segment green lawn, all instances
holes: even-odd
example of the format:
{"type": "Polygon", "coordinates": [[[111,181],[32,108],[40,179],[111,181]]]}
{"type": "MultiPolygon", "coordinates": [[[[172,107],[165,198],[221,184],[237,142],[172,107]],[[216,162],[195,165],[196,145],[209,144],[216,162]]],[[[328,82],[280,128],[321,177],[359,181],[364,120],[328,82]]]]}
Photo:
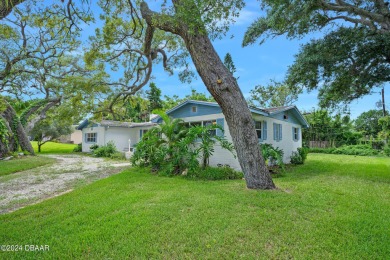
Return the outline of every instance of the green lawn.
{"type": "MultiPolygon", "coordinates": [[[[40,154],[57,154],[72,153],[74,148],[78,145],[74,144],[67,144],[61,143],[49,142],[41,146],[41,153],[39,153],[40,154]]],[[[38,147],[37,143],[36,141],[32,141],[31,143],[33,147],[35,152],[38,154],[38,147]]]]}
{"type": "Polygon", "coordinates": [[[0,161],[0,176],[6,175],[17,172],[34,168],[48,164],[54,163],[56,160],[51,158],[35,156],[25,156],[27,157],[18,158],[7,161],[0,161]]]}
{"type": "Polygon", "coordinates": [[[0,245],[49,245],[50,252],[0,252],[0,258],[93,259],[119,259],[152,258],[175,259],[179,258],[220,259],[228,258],[265,259],[386,259],[390,254],[390,160],[386,158],[377,158],[319,154],[310,154],[304,166],[289,168],[285,176],[274,179],[280,190],[270,191],[257,191],[245,189],[244,181],[191,181],[181,178],[157,177],[135,168],[76,190],[72,192],[0,217],[0,245]]]}

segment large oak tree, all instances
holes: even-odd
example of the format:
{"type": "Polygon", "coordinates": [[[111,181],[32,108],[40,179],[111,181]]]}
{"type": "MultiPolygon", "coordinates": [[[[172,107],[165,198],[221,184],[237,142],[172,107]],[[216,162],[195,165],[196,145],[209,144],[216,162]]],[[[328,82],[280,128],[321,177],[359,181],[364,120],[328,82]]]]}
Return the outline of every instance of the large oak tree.
{"type": "MultiPolygon", "coordinates": [[[[133,91],[139,89],[145,85],[151,73],[154,63],[159,57],[165,68],[169,70],[169,55],[177,49],[184,55],[189,54],[199,75],[210,93],[221,108],[225,116],[241,167],[244,173],[248,188],[255,189],[271,189],[275,187],[264,161],[261,155],[250,111],[235,78],[230,71],[226,68],[213,47],[212,40],[223,35],[228,28],[230,20],[237,16],[244,4],[243,1],[216,1],[180,0],[166,1],[160,6],[152,3],[154,10],[150,9],[147,1],[141,1],[140,6],[130,1],[119,1],[103,1],[103,9],[110,11],[112,15],[108,16],[106,23],[116,32],[123,31],[134,38],[143,40],[141,49],[133,44],[118,52],[118,56],[127,53],[129,57],[128,62],[134,62],[144,61],[141,67],[142,71],[133,79],[131,84],[125,84],[122,95],[133,94],[133,91]],[[128,23],[122,23],[127,17],[128,23]],[[168,48],[162,51],[162,47],[168,48]]],[[[105,40],[122,39],[109,30],[104,30],[105,40]]],[[[126,46],[126,41],[119,41],[109,49],[118,49],[126,46]]],[[[94,51],[87,54],[87,59],[92,60],[99,55],[94,51]]],[[[105,46],[98,43],[96,46],[105,46]]]]}
{"type": "Polygon", "coordinates": [[[287,77],[287,82],[291,87],[302,86],[310,90],[319,89],[320,105],[324,107],[335,107],[342,103],[347,104],[351,101],[371,93],[375,88],[389,81],[390,69],[390,15],[389,2],[382,0],[357,1],[353,0],[318,0],[314,1],[304,0],[285,1],[263,0],[261,6],[266,15],[256,20],[247,30],[243,44],[247,45],[257,41],[264,42],[267,38],[285,35],[289,38],[299,38],[313,31],[323,30],[326,35],[322,38],[314,40],[303,46],[294,63],[289,69],[287,77]]]}

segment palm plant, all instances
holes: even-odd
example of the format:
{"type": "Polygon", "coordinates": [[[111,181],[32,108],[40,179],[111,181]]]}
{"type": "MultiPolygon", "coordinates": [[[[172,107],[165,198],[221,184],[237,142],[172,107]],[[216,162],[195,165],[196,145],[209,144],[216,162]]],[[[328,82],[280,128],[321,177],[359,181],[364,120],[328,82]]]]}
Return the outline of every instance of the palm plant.
{"type": "Polygon", "coordinates": [[[206,168],[209,164],[209,158],[213,155],[214,151],[214,144],[219,143],[222,148],[226,149],[233,153],[234,152],[234,148],[232,144],[226,140],[224,136],[213,135],[213,130],[218,129],[223,132],[223,129],[218,125],[211,124],[206,126],[199,126],[191,127],[189,131],[191,135],[196,137],[199,142],[197,145],[197,154],[201,154],[202,160],[202,169],[206,168]]]}

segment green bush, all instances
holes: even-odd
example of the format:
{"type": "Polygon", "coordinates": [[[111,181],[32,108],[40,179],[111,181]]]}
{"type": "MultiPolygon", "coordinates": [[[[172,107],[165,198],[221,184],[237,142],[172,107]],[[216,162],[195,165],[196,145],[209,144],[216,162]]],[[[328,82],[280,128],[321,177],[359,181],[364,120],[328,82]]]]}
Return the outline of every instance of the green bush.
{"type": "Polygon", "coordinates": [[[305,161],[307,157],[308,151],[308,150],[309,149],[301,147],[303,148],[298,148],[297,151],[293,152],[292,151],[292,155],[290,159],[291,163],[294,164],[298,165],[299,164],[304,164],[305,161]]]}
{"type": "Polygon", "coordinates": [[[211,180],[219,180],[238,179],[242,179],[243,177],[243,173],[238,171],[236,171],[228,166],[216,167],[211,167],[209,166],[203,169],[198,169],[194,171],[189,171],[186,176],[186,177],[194,179],[211,180]]]}
{"type": "Polygon", "coordinates": [[[335,149],[332,153],[335,154],[357,155],[364,156],[371,156],[378,155],[379,153],[379,151],[372,148],[371,145],[346,145],[335,149]]]}
{"type": "Polygon", "coordinates": [[[150,129],[147,133],[143,135],[142,139],[136,146],[136,150],[131,159],[132,164],[136,166],[149,167],[158,174],[163,176],[178,175],[188,172],[194,172],[199,170],[199,161],[202,160],[202,168],[205,168],[209,163],[209,159],[214,152],[214,144],[218,142],[223,148],[233,152],[233,145],[227,141],[224,137],[211,135],[213,129],[221,128],[217,125],[201,126],[190,126],[180,119],[173,119],[164,114],[159,113],[165,123],[150,129]]]}
{"type": "Polygon", "coordinates": [[[383,151],[385,155],[390,157],[390,145],[386,145],[383,150],[383,151]]]}
{"type": "Polygon", "coordinates": [[[124,153],[120,152],[116,152],[114,153],[109,157],[112,159],[121,160],[125,160],[126,158],[124,153]]]}
{"type": "Polygon", "coordinates": [[[81,143],[77,145],[73,150],[73,152],[82,152],[82,144],[81,143]]]}
{"type": "Polygon", "coordinates": [[[98,148],[99,148],[99,145],[95,144],[94,144],[90,146],[90,150],[93,151],[98,148]]]}
{"type": "Polygon", "coordinates": [[[117,152],[115,144],[114,145],[113,141],[110,141],[106,144],[108,145],[103,146],[93,149],[93,152],[94,156],[99,157],[106,157],[110,158],[111,156],[117,152]]]}
{"type": "Polygon", "coordinates": [[[309,152],[314,153],[319,153],[338,154],[352,155],[367,156],[373,156],[380,155],[381,153],[382,152],[372,148],[372,146],[367,144],[368,145],[346,145],[336,148],[311,148],[310,147],[309,152]]]}
{"type": "Polygon", "coordinates": [[[265,144],[260,144],[260,148],[262,153],[262,155],[266,162],[266,165],[270,165],[271,166],[276,165],[280,167],[283,171],[285,166],[283,160],[283,154],[284,154],[283,150],[280,149],[276,147],[274,147],[270,144],[265,144]]]}

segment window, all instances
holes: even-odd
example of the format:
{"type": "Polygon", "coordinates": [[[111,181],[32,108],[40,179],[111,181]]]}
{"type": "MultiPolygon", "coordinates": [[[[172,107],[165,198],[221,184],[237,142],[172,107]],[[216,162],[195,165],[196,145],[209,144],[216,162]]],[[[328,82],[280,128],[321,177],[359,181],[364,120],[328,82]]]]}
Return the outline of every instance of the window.
{"type": "Polygon", "coordinates": [[[198,112],[197,111],[197,107],[196,106],[192,106],[191,108],[191,112],[194,113],[198,112]]]}
{"type": "Polygon", "coordinates": [[[142,139],[142,136],[147,133],[148,129],[141,129],[140,132],[140,139],[142,139]]]}
{"type": "MultiPolygon", "coordinates": [[[[216,120],[211,120],[213,121],[203,121],[203,126],[216,125],[216,120]]],[[[218,129],[211,129],[213,130],[209,130],[210,135],[212,136],[216,136],[216,130],[218,129]]]]}
{"type": "Polygon", "coordinates": [[[255,127],[258,139],[262,139],[262,122],[258,121],[255,121],[255,127]]]}
{"type": "Polygon", "coordinates": [[[299,139],[299,128],[295,127],[292,128],[293,139],[294,141],[298,141],[299,139]]]}
{"type": "Polygon", "coordinates": [[[85,136],[86,142],[89,143],[96,143],[97,139],[97,133],[86,133],[85,136]]]}
{"type": "Polygon", "coordinates": [[[195,122],[190,122],[190,126],[201,126],[202,125],[202,121],[199,121],[195,122]]]}
{"type": "Polygon", "coordinates": [[[279,124],[274,123],[273,125],[274,127],[273,131],[274,133],[274,140],[278,141],[282,140],[282,126],[283,125],[279,124]]]}
{"type": "MultiPolygon", "coordinates": [[[[217,124],[216,120],[210,120],[206,121],[198,121],[190,122],[190,126],[202,126],[215,125],[217,124]]],[[[211,129],[213,130],[209,130],[210,135],[212,136],[216,136],[217,134],[217,129],[211,129]]]]}

